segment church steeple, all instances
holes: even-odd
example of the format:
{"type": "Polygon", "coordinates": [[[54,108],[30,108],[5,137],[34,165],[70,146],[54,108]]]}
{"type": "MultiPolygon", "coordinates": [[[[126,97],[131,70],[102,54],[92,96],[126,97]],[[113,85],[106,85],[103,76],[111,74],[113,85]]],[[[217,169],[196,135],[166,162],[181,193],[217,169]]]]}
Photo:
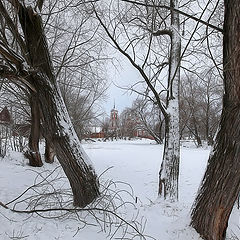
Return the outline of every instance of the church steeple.
{"type": "Polygon", "coordinates": [[[115,100],[114,98],[114,103],[113,110],[115,110],[115,100]]]}
{"type": "Polygon", "coordinates": [[[118,111],[116,109],[115,100],[114,98],[114,103],[112,111],[111,109],[110,120],[110,128],[112,131],[116,131],[118,127],[118,111]]]}

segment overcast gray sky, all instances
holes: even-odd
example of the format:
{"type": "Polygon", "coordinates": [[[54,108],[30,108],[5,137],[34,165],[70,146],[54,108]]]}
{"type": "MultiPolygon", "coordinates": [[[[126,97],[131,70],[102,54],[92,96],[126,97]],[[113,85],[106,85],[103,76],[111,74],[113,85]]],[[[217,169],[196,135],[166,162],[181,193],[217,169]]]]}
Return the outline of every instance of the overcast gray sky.
{"type": "Polygon", "coordinates": [[[109,114],[114,104],[114,99],[115,101],[116,108],[120,113],[125,108],[131,106],[134,99],[136,99],[137,95],[138,94],[116,87],[119,86],[125,88],[130,86],[141,79],[141,77],[137,71],[132,67],[128,60],[120,55],[117,55],[120,64],[117,64],[116,68],[111,64],[108,65],[108,72],[107,74],[109,78],[109,81],[111,84],[108,90],[108,96],[109,96],[104,104],[104,108],[105,108],[107,114],[109,114]]]}

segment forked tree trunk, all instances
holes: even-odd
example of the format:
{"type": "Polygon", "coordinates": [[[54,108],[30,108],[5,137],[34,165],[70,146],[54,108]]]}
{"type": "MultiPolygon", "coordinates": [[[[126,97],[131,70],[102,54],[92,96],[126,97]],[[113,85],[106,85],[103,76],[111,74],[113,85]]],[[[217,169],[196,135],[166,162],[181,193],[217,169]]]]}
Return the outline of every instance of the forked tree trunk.
{"type": "Polygon", "coordinates": [[[31,66],[34,71],[31,71],[26,77],[33,87],[38,97],[41,111],[43,116],[43,126],[47,135],[48,140],[54,144],[56,155],[70,183],[72,189],[74,200],[74,205],[77,206],[83,207],[92,202],[99,194],[99,184],[95,172],[91,163],[81,146],[79,140],[73,127],[61,94],[59,87],[57,86],[56,79],[53,73],[52,63],[50,57],[42,25],[41,18],[31,7],[25,7],[18,3],[18,12],[20,21],[28,50],[29,57],[31,61],[31,66]]]}
{"type": "MultiPolygon", "coordinates": [[[[171,13],[171,42],[169,74],[168,86],[169,90],[167,98],[167,110],[168,116],[165,120],[165,138],[163,159],[160,170],[159,175],[159,195],[171,201],[175,201],[178,200],[178,187],[179,171],[180,149],[179,119],[179,96],[180,74],[180,65],[181,41],[179,33],[180,31],[179,14],[173,10],[171,13]]],[[[170,2],[172,7],[176,9],[178,8],[178,0],[171,0],[170,2]]]]}
{"type": "Polygon", "coordinates": [[[225,93],[223,101],[223,109],[221,118],[219,131],[217,135],[212,154],[210,155],[207,168],[193,208],[191,224],[202,237],[207,240],[221,240],[225,239],[226,231],[228,224],[228,220],[234,204],[237,199],[240,189],[240,102],[240,44],[239,46],[240,38],[240,0],[225,0],[224,38],[223,51],[224,77],[224,81],[225,93]]]}
{"type": "Polygon", "coordinates": [[[39,150],[40,127],[40,114],[38,102],[38,98],[36,93],[31,93],[29,98],[29,102],[31,109],[31,128],[28,146],[29,144],[29,150],[24,154],[29,160],[29,165],[35,167],[41,167],[43,164],[39,150]]]}

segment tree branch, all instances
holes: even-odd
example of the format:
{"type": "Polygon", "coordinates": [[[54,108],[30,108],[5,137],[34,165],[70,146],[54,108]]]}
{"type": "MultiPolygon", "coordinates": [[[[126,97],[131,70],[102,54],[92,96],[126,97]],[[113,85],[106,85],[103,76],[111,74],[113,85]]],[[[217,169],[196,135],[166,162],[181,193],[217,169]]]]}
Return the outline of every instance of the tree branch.
{"type": "MultiPolygon", "coordinates": [[[[4,18],[7,24],[10,29],[11,32],[16,39],[20,47],[22,53],[27,62],[29,60],[26,53],[27,52],[26,47],[26,45],[24,41],[19,33],[17,28],[16,26],[10,17],[6,9],[3,5],[1,0],[0,1],[0,12],[4,18]]],[[[17,9],[18,9],[18,4],[20,3],[16,0],[14,1],[10,1],[13,6],[17,9]]]]}
{"type": "Polygon", "coordinates": [[[215,30],[219,31],[219,32],[223,33],[223,29],[211,24],[208,22],[202,20],[196,17],[190,15],[182,11],[169,6],[164,5],[160,5],[148,4],[134,1],[130,0],[121,0],[121,1],[138,5],[148,7],[161,8],[169,10],[174,11],[182,15],[194,20],[195,21],[202,23],[202,24],[214,29],[215,30]]]}
{"type": "Polygon", "coordinates": [[[164,29],[166,30],[158,30],[154,32],[152,32],[153,37],[154,36],[169,35],[171,37],[172,36],[172,32],[170,30],[164,29]]]}
{"type": "Polygon", "coordinates": [[[101,25],[104,29],[108,37],[110,38],[114,45],[120,53],[122,53],[130,62],[134,68],[138,70],[138,71],[141,75],[145,81],[146,83],[153,93],[156,99],[158,105],[164,116],[167,117],[168,115],[165,108],[164,107],[161,102],[161,100],[157,92],[154,87],[149,80],[149,79],[142,68],[137,64],[136,63],[128,53],[124,51],[118,43],[111,34],[108,29],[102,21],[97,12],[95,8],[94,9],[94,13],[101,25]]]}

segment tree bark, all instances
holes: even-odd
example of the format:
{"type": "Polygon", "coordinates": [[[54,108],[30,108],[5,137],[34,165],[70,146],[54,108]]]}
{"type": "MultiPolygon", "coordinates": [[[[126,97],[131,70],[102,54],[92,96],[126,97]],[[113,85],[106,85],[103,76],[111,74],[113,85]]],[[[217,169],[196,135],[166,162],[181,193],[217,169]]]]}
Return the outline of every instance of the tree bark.
{"type": "Polygon", "coordinates": [[[46,137],[45,140],[45,152],[44,154],[45,158],[45,162],[49,163],[53,163],[54,161],[54,156],[56,155],[55,152],[53,145],[46,137]]]}
{"type": "MultiPolygon", "coordinates": [[[[167,99],[167,112],[168,116],[165,120],[165,138],[163,159],[160,170],[159,175],[159,195],[164,197],[164,199],[169,199],[170,201],[174,201],[178,200],[178,186],[179,172],[180,150],[180,144],[179,121],[179,96],[180,74],[180,63],[181,43],[181,39],[179,34],[180,30],[179,15],[177,12],[173,11],[171,13],[171,39],[170,62],[169,70],[168,89],[169,89],[167,99]]],[[[170,3],[171,7],[178,9],[178,0],[171,0],[170,3]]]]}
{"type": "Polygon", "coordinates": [[[221,240],[225,239],[228,220],[234,204],[237,199],[240,189],[240,101],[240,52],[239,48],[240,36],[240,4],[239,0],[225,0],[224,38],[223,45],[224,82],[225,92],[223,103],[223,109],[221,117],[219,132],[218,132],[212,153],[209,158],[207,168],[200,189],[196,198],[192,212],[192,217],[191,224],[202,237],[207,240],[221,240]]]}
{"type": "Polygon", "coordinates": [[[18,3],[18,12],[21,25],[24,35],[31,64],[32,70],[25,78],[30,82],[38,97],[40,107],[43,117],[43,124],[44,130],[47,134],[47,140],[54,144],[56,155],[70,183],[73,194],[75,206],[84,207],[95,199],[99,194],[99,184],[95,172],[91,163],[81,146],[79,140],[73,127],[65,105],[59,88],[57,84],[52,65],[42,25],[41,17],[30,7],[25,7],[18,3]]]}
{"type": "Polygon", "coordinates": [[[39,150],[40,127],[40,114],[38,102],[39,102],[38,99],[37,94],[32,92],[30,95],[29,99],[29,103],[31,108],[31,129],[29,139],[29,144],[28,142],[29,147],[29,151],[25,152],[25,158],[26,156],[29,160],[29,165],[35,167],[41,167],[43,164],[39,150]]]}
{"type": "Polygon", "coordinates": [[[200,136],[199,137],[198,125],[196,119],[194,115],[194,109],[192,110],[193,112],[193,120],[192,118],[193,122],[193,129],[194,127],[193,133],[197,142],[197,146],[200,147],[202,146],[202,142],[200,136]]]}
{"type": "Polygon", "coordinates": [[[47,141],[53,143],[57,158],[62,166],[65,173],[69,180],[73,192],[74,200],[74,205],[83,207],[93,201],[99,194],[97,178],[92,165],[86,154],[82,148],[79,140],[73,127],[58,86],[36,76],[34,83],[34,87],[38,90],[39,99],[43,115],[45,132],[48,132],[47,137],[47,141]]]}
{"type": "Polygon", "coordinates": [[[165,118],[165,136],[164,149],[163,160],[160,168],[159,177],[159,195],[170,201],[174,201],[178,200],[178,188],[179,166],[180,146],[179,139],[180,135],[179,134],[179,130],[176,124],[178,120],[178,118],[174,115],[167,118],[165,118]]]}

